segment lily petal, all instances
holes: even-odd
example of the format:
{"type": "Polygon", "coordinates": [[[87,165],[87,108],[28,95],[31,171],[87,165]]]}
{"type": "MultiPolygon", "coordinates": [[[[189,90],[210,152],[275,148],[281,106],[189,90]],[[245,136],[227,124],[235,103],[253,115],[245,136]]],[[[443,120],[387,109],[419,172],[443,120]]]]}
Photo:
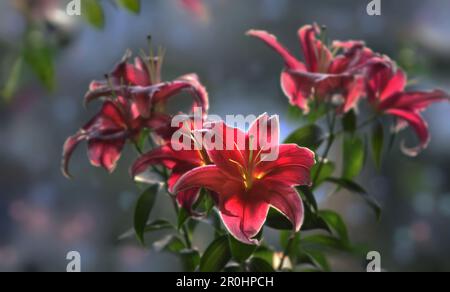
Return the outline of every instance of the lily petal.
{"type": "Polygon", "coordinates": [[[69,171],[69,163],[72,155],[78,144],[86,138],[84,134],[80,132],[75,135],[68,138],[65,143],[63,149],[63,157],[61,165],[61,170],[64,176],[68,178],[72,177],[69,171]]]}
{"type": "Polygon", "coordinates": [[[305,62],[309,72],[325,72],[322,70],[328,70],[328,67],[332,59],[332,54],[328,49],[321,41],[316,38],[316,35],[320,33],[320,28],[316,25],[306,25],[299,29],[298,34],[305,58],[305,62]]]}
{"type": "Polygon", "coordinates": [[[280,181],[275,179],[271,180],[265,180],[262,182],[260,187],[265,191],[266,198],[270,205],[278,210],[288,218],[291,222],[293,226],[293,231],[297,232],[300,231],[302,225],[304,220],[304,210],[303,203],[300,196],[296,190],[292,187],[287,185],[280,184],[280,181]]]}
{"type": "Polygon", "coordinates": [[[241,177],[243,168],[247,165],[248,161],[247,140],[247,134],[238,129],[230,127],[222,121],[217,123],[213,123],[205,126],[210,128],[206,133],[204,139],[204,145],[210,159],[216,165],[231,176],[237,177],[241,177]]]}
{"type": "Polygon", "coordinates": [[[118,161],[120,159],[121,153],[125,144],[125,139],[109,140],[105,140],[93,139],[88,141],[88,153],[89,159],[92,165],[97,167],[101,167],[105,168],[108,172],[112,173],[115,169],[118,161]]]}
{"type": "Polygon", "coordinates": [[[295,144],[282,144],[279,149],[279,157],[276,161],[262,162],[258,165],[256,170],[259,175],[264,179],[280,180],[291,186],[302,185],[311,185],[310,170],[315,164],[315,153],[307,148],[302,148],[295,144]]]}
{"type": "Polygon", "coordinates": [[[241,182],[233,179],[220,170],[220,168],[214,165],[209,165],[207,166],[197,167],[186,173],[178,180],[173,188],[173,192],[176,193],[195,188],[199,188],[203,187],[218,194],[222,197],[224,197],[242,192],[243,186],[241,182]]]}
{"type": "Polygon", "coordinates": [[[450,96],[445,92],[441,90],[435,90],[430,92],[399,92],[392,95],[384,99],[379,105],[379,110],[384,110],[393,108],[419,112],[424,110],[432,104],[432,103],[446,101],[450,101],[450,96]]]}
{"type": "Polygon", "coordinates": [[[284,93],[288,98],[291,105],[299,107],[305,113],[309,113],[308,99],[311,95],[312,91],[311,90],[313,86],[312,83],[307,80],[306,81],[300,77],[300,78],[286,70],[281,73],[281,87],[284,93]]]}
{"type": "Polygon", "coordinates": [[[405,146],[405,142],[402,142],[402,150],[406,155],[414,157],[416,156],[427,147],[430,141],[430,137],[427,122],[417,113],[396,109],[390,109],[386,111],[387,114],[395,116],[408,123],[414,130],[416,134],[419,139],[420,143],[418,146],[410,148],[405,146]]]}
{"type": "Polygon", "coordinates": [[[152,166],[161,164],[170,169],[174,168],[177,165],[188,165],[191,169],[202,164],[202,160],[200,155],[198,151],[194,150],[188,150],[176,151],[172,149],[169,145],[167,145],[154,149],[138,158],[133,164],[131,168],[131,176],[134,177],[143,172],[152,166]]]}
{"type": "Polygon", "coordinates": [[[249,199],[245,200],[240,196],[234,196],[225,201],[223,208],[228,211],[223,212],[220,209],[220,215],[225,226],[230,233],[238,240],[246,244],[259,244],[258,240],[254,238],[261,230],[265,222],[270,206],[265,202],[261,200],[255,200],[249,199]]]}
{"type": "Polygon", "coordinates": [[[259,30],[250,30],[245,34],[249,36],[255,37],[261,40],[278,53],[283,59],[286,65],[289,69],[306,70],[305,65],[296,59],[284,46],[280,44],[275,36],[265,31],[259,30]]]}

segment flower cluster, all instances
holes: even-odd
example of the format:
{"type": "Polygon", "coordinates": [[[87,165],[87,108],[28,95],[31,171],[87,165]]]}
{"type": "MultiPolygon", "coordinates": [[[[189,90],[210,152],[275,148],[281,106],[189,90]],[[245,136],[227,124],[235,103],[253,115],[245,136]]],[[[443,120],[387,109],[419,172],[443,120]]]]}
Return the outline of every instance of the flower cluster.
{"type": "MultiPolygon", "coordinates": [[[[388,57],[374,52],[361,41],[335,41],[328,45],[324,29],[314,25],[308,25],[299,29],[298,33],[304,57],[302,62],[277,41],[276,37],[264,31],[251,30],[247,34],[261,40],[275,50],[284,61],[281,77],[281,86],[291,105],[298,108],[305,115],[327,116],[329,135],[323,135],[321,127],[315,124],[298,129],[284,143],[280,143],[279,116],[260,115],[245,131],[241,128],[233,127],[208,115],[209,99],[207,91],[195,74],[185,75],[172,81],[163,81],[161,77],[163,54],[136,57],[131,64],[131,53],[127,53],[123,59],[104,80],[92,82],[84,100],[85,105],[97,100],[102,102],[101,110],[74,135],[68,138],[64,146],[62,169],[64,174],[69,177],[69,161],[76,147],[83,141],[87,141],[89,161],[93,165],[113,172],[127,142],[135,145],[140,155],[130,168],[131,177],[136,181],[149,170],[160,175],[173,202],[178,216],[178,232],[185,237],[181,244],[187,249],[192,249],[190,238],[191,231],[182,216],[194,219],[208,217],[213,206],[225,229],[216,226],[216,233],[223,236],[209,246],[214,249],[229,238],[233,244],[255,245],[261,242],[262,229],[264,225],[284,230],[291,229],[292,234],[286,244],[286,250],[278,260],[280,270],[291,249],[297,249],[298,254],[308,252],[293,245],[301,228],[312,230],[319,229],[338,234],[341,246],[350,249],[344,223],[336,212],[319,210],[312,191],[324,182],[336,184],[338,190],[343,188],[365,194],[365,190],[351,180],[361,171],[364,164],[364,141],[356,134],[357,122],[353,120],[352,135],[344,135],[344,175],[338,178],[334,177],[334,164],[327,159],[333,143],[339,135],[335,130],[337,118],[342,120],[344,134],[347,117],[360,112],[359,108],[364,104],[373,112],[373,121],[389,115],[396,119],[393,128],[397,131],[409,126],[416,132],[420,143],[417,147],[409,148],[402,144],[402,151],[412,156],[425,149],[430,140],[428,128],[421,112],[435,102],[450,100],[450,96],[444,91],[407,91],[407,75],[388,57]],[[178,96],[189,96],[193,102],[187,114],[175,115],[169,113],[168,102],[178,96]],[[197,205],[206,197],[210,202],[210,208],[204,212],[197,205]],[[323,155],[315,155],[324,140],[328,140],[323,155]],[[144,149],[142,139],[151,141],[149,149],[144,149]],[[348,172],[345,168],[346,163],[353,167],[348,172]]],[[[165,225],[160,221],[154,226],[148,224],[150,206],[138,207],[155,201],[144,198],[138,205],[135,220],[135,230],[141,240],[147,226],[152,230],[165,225]]],[[[378,212],[378,206],[375,201],[365,196],[370,205],[378,212]]],[[[376,149],[381,150],[383,142],[376,141],[376,149]]],[[[228,259],[219,260],[223,269],[228,259]]],[[[216,251],[204,252],[206,257],[216,251]]]]}
{"type": "Polygon", "coordinates": [[[103,102],[100,112],[96,115],[74,135],[68,138],[64,146],[63,157],[63,173],[70,178],[68,166],[71,155],[80,142],[87,141],[88,145],[88,155],[92,165],[104,168],[110,172],[114,171],[124,146],[128,140],[136,144],[140,135],[144,129],[148,129],[164,141],[170,140],[174,129],[170,127],[172,118],[165,110],[168,101],[183,91],[191,92],[193,99],[193,107],[201,107],[205,113],[209,110],[209,101],[207,92],[195,74],[186,75],[169,82],[161,82],[161,76],[162,56],[148,58],[144,56],[135,58],[134,64],[128,63],[131,56],[128,51],[123,59],[103,81],[93,81],[84,99],[85,105],[100,98],[103,102]]]}
{"type": "Polygon", "coordinates": [[[170,82],[161,82],[161,57],[144,60],[140,57],[136,58],[134,64],[129,64],[130,54],[128,53],[105,80],[92,82],[84,100],[85,104],[102,98],[103,104],[100,112],[74,135],[68,138],[65,144],[63,154],[63,173],[69,177],[68,165],[71,155],[79,143],[86,140],[88,144],[88,155],[92,165],[104,168],[110,172],[114,170],[127,141],[137,144],[143,130],[148,129],[157,136],[160,145],[141,155],[131,168],[133,178],[154,166],[161,165],[171,171],[167,181],[168,191],[176,197],[178,203],[193,215],[192,207],[198,199],[202,188],[207,189],[215,202],[225,225],[233,236],[244,243],[257,243],[255,237],[261,229],[267,216],[270,206],[277,208],[290,220],[296,231],[300,230],[303,219],[303,207],[302,202],[294,186],[311,184],[310,171],[315,162],[313,152],[293,144],[279,145],[279,130],[278,117],[269,118],[267,114],[260,116],[251,126],[247,134],[236,128],[231,128],[223,122],[206,123],[209,100],[206,90],[195,75],[186,75],[170,82]],[[198,107],[203,114],[200,126],[189,117],[174,128],[172,124],[172,116],[165,111],[166,102],[183,90],[191,92],[194,98],[193,109],[198,107]],[[171,138],[175,131],[180,131],[192,139],[193,146],[201,142],[201,147],[193,147],[189,150],[178,150],[177,141],[171,138]],[[214,144],[223,143],[222,150],[217,150],[210,142],[196,141],[194,131],[213,137],[214,144]],[[280,147],[280,153],[275,161],[264,161],[264,151],[271,147],[280,147]],[[273,129],[274,136],[265,140],[257,139],[268,128],[273,129]],[[235,139],[231,149],[225,145],[230,138],[235,139]],[[239,145],[238,139],[245,139],[244,145],[239,145]]]}
{"type": "Polygon", "coordinates": [[[413,148],[402,147],[405,153],[412,156],[416,155],[429,144],[429,135],[426,122],[419,113],[435,102],[449,100],[449,95],[443,91],[437,90],[430,92],[411,92],[405,91],[407,80],[405,72],[401,69],[388,57],[374,52],[361,41],[333,41],[330,47],[326,44],[326,33],[317,25],[306,25],[299,29],[298,34],[304,57],[304,62],[297,59],[272,35],[265,31],[255,30],[250,30],[247,35],[260,39],[274,50],[283,58],[285,66],[281,74],[281,86],[291,105],[297,106],[306,113],[310,112],[310,103],[328,103],[336,106],[338,113],[344,113],[357,108],[361,101],[367,100],[378,115],[386,114],[398,118],[396,130],[403,129],[407,124],[413,128],[420,140],[420,145],[413,148]]]}

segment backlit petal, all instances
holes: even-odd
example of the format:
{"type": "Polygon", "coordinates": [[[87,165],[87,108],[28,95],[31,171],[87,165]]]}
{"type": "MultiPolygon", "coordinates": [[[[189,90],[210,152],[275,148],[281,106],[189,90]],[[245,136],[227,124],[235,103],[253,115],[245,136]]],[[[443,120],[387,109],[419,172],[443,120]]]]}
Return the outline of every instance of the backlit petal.
{"type": "Polygon", "coordinates": [[[404,142],[402,142],[402,151],[407,155],[412,156],[416,156],[423,150],[428,146],[430,139],[429,131],[428,130],[428,126],[425,120],[417,113],[395,109],[389,109],[386,113],[397,117],[407,122],[414,130],[420,142],[418,146],[410,148],[405,146],[404,142]]]}
{"type": "Polygon", "coordinates": [[[88,141],[88,154],[90,161],[93,166],[106,168],[105,169],[110,172],[113,172],[115,169],[125,143],[125,140],[121,139],[113,140],[105,140],[93,139],[88,141]]]}
{"type": "Polygon", "coordinates": [[[284,46],[280,44],[275,36],[265,31],[257,30],[251,30],[247,32],[248,37],[249,36],[255,37],[261,40],[278,53],[283,59],[287,67],[291,69],[302,70],[306,70],[306,68],[303,63],[302,63],[295,58],[284,46]]]}

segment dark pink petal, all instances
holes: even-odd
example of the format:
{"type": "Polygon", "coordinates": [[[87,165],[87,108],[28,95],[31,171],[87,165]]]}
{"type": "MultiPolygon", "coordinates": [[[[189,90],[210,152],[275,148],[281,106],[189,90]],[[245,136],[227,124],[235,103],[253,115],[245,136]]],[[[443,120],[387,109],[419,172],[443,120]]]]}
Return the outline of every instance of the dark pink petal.
{"type": "Polygon", "coordinates": [[[281,86],[284,93],[288,98],[291,105],[298,107],[306,113],[310,112],[309,111],[308,100],[311,95],[313,86],[309,80],[304,80],[304,78],[299,77],[284,70],[281,75],[281,86]]]}
{"type": "Polygon", "coordinates": [[[61,168],[62,172],[67,178],[71,178],[71,176],[69,170],[69,162],[72,155],[78,144],[86,138],[84,134],[80,132],[75,135],[68,138],[65,143],[63,149],[63,156],[61,168]]]}
{"type": "Polygon", "coordinates": [[[403,91],[407,84],[407,77],[405,73],[401,70],[399,69],[387,83],[380,95],[380,102],[400,91],[403,91]]]}
{"type": "Polygon", "coordinates": [[[255,37],[261,40],[278,53],[283,59],[286,65],[289,69],[302,70],[306,70],[306,68],[303,63],[302,63],[295,58],[284,46],[280,44],[275,36],[265,31],[257,30],[251,30],[247,32],[248,37],[249,36],[255,37]]]}
{"type": "Polygon", "coordinates": [[[161,141],[166,142],[170,141],[173,135],[178,128],[175,128],[171,126],[172,120],[171,116],[168,115],[163,113],[156,113],[156,112],[152,114],[150,119],[145,120],[145,126],[153,131],[151,132],[157,135],[156,136],[157,140],[163,140],[161,141]]]}
{"type": "Polygon", "coordinates": [[[203,115],[205,118],[209,110],[209,95],[205,87],[200,81],[198,75],[194,74],[188,74],[183,76],[182,76],[178,79],[187,82],[191,85],[190,92],[193,94],[194,98],[194,102],[193,107],[199,107],[203,110],[203,115]]]}
{"type": "Polygon", "coordinates": [[[229,175],[236,177],[241,178],[243,169],[247,166],[249,158],[248,159],[247,142],[247,134],[238,129],[230,127],[223,122],[210,124],[210,129],[205,133],[204,145],[209,157],[214,164],[229,175]]]}
{"type": "Polygon", "coordinates": [[[176,197],[178,204],[192,215],[196,216],[200,216],[200,214],[197,214],[192,211],[193,207],[199,198],[200,194],[200,189],[198,188],[195,188],[184,191],[176,193],[176,197]]]}
{"type": "Polygon", "coordinates": [[[388,92],[391,95],[396,92],[403,91],[405,87],[404,74],[399,70],[397,73],[396,65],[392,62],[387,61],[385,62],[375,62],[368,67],[367,78],[367,85],[368,97],[370,102],[375,105],[381,101],[389,97],[388,92]],[[387,88],[386,95],[384,92],[387,88]],[[392,78],[394,81],[390,82],[392,78]]]}
{"type": "Polygon", "coordinates": [[[125,139],[109,140],[105,140],[93,139],[88,141],[88,154],[90,161],[93,166],[105,168],[110,173],[114,171],[116,167],[118,161],[120,157],[125,143],[125,139]]]}
{"type": "Polygon", "coordinates": [[[252,156],[254,162],[260,159],[264,159],[265,155],[270,153],[271,150],[274,151],[279,147],[280,141],[279,133],[280,131],[279,120],[279,116],[274,116],[270,117],[267,113],[261,115],[251,124],[247,133],[247,150],[255,151],[252,156]]]}
{"type": "Polygon", "coordinates": [[[205,116],[209,109],[209,97],[207,92],[204,86],[200,82],[195,74],[190,74],[181,77],[173,82],[169,82],[161,84],[158,89],[160,89],[152,96],[152,104],[155,105],[159,103],[165,104],[169,99],[175,96],[184,90],[192,94],[194,100],[193,107],[201,107],[205,116]]]}
{"type": "Polygon", "coordinates": [[[319,40],[317,40],[316,35],[320,33],[320,28],[316,25],[306,25],[299,29],[298,34],[305,57],[305,61],[308,71],[317,73],[319,72],[323,73],[327,72],[330,63],[332,59],[332,54],[324,44],[319,40]]]}
{"type": "Polygon", "coordinates": [[[182,192],[190,189],[203,187],[209,190],[218,194],[223,199],[230,196],[241,193],[243,189],[243,183],[232,178],[228,176],[223,172],[217,166],[213,165],[204,166],[195,168],[185,174],[180,178],[178,180],[173,188],[174,193],[182,192]]]}
{"type": "Polygon", "coordinates": [[[364,69],[368,66],[374,61],[379,58],[373,51],[366,47],[363,42],[355,41],[351,41],[347,42],[339,43],[334,43],[334,48],[339,48],[344,50],[343,54],[337,55],[332,61],[328,70],[328,74],[339,74],[346,73],[355,74],[364,69]]]}
{"type": "Polygon", "coordinates": [[[315,156],[314,152],[306,148],[299,147],[298,145],[292,144],[284,144],[279,146],[279,158],[275,161],[261,162],[256,168],[256,175],[264,179],[278,180],[282,183],[293,186],[296,185],[308,185],[311,183],[310,176],[310,172],[315,163],[315,156]]]}
{"type": "Polygon", "coordinates": [[[344,104],[341,110],[339,111],[342,113],[346,113],[356,107],[360,99],[365,93],[365,79],[362,77],[357,77],[354,81],[349,84],[346,89],[347,91],[345,96],[344,97],[344,104]]]}
{"type": "Polygon", "coordinates": [[[132,64],[128,63],[129,59],[131,56],[131,51],[127,51],[121,62],[116,66],[111,74],[111,81],[113,85],[123,85],[127,86],[131,85],[136,86],[150,86],[150,77],[147,70],[144,69],[145,67],[142,60],[138,63],[138,67],[132,64]]]}
{"type": "Polygon", "coordinates": [[[302,201],[299,195],[295,189],[289,186],[283,184],[276,180],[265,180],[261,183],[259,187],[261,190],[261,196],[264,196],[269,204],[278,210],[288,218],[291,222],[293,226],[294,231],[296,232],[300,231],[304,218],[304,210],[302,201]]]}
{"type": "Polygon", "coordinates": [[[131,168],[131,176],[134,177],[141,173],[145,171],[152,166],[157,165],[163,165],[168,168],[171,169],[178,165],[186,165],[191,169],[195,167],[203,164],[202,158],[198,151],[194,150],[187,150],[175,151],[168,145],[167,145],[154,149],[138,158],[134,163],[131,168]]]}
{"type": "Polygon", "coordinates": [[[356,48],[364,47],[365,46],[365,42],[364,41],[356,40],[351,40],[347,41],[333,41],[332,46],[334,48],[340,49],[344,49],[348,51],[350,51],[356,48]]]}
{"type": "Polygon", "coordinates": [[[128,89],[124,86],[115,86],[111,87],[107,84],[104,85],[106,86],[94,86],[85,94],[83,102],[84,106],[87,107],[87,105],[93,101],[97,100],[101,98],[107,98],[112,99],[112,97],[119,95],[128,95],[128,89]]]}
{"type": "Polygon", "coordinates": [[[94,118],[83,127],[87,138],[101,138],[105,139],[106,136],[115,136],[116,134],[123,135],[127,128],[127,124],[123,115],[123,111],[113,102],[107,100],[103,105],[101,110],[94,118]]]}
{"type": "Polygon", "coordinates": [[[230,234],[238,240],[246,244],[259,244],[258,240],[254,238],[260,231],[265,222],[269,208],[271,207],[263,200],[251,199],[244,199],[244,196],[240,196],[236,195],[229,198],[224,202],[219,211],[223,222],[230,234]]]}
{"type": "Polygon", "coordinates": [[[391,109],[386,111],[387,114],[392,115],[402,120],[407,122],[414,130],[416,134],[419,139],[420,143],[418,146],[411,148],[406,147],[403,142],[402,147],[402,151],[407,155],[412,156],[416,156],[423,150],[428,146],[430,139],[429,131],[428,130],[428,126],[425,120],[417,113],[396,109],[391,109]]]}
{"type": "Polygon", "coordinates": [[[435,90],[430,92],[398,92],[384,99],[379,105],[379,110],[385,110],[393,108],[409,111],[419,112],[424,110],[430,106],[433,103],[437,102],[450,101],[450,97],[449,94],[441,90],[435,90]]]}

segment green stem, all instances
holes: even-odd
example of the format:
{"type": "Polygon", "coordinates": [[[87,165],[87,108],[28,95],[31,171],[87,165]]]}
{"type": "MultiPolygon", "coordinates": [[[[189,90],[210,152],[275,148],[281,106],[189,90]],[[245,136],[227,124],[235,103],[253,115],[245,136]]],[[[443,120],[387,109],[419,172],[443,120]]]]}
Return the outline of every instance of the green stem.
{"type": "MultiPolygon", "coordinates": [[[[180,232],[184,239],[187,248],[191,250],[192,246],[191,240],[189,236],[189,233],[184,223],[181,228],[180,232]]],[[[175,197],[171,196],[168,188],[167,183],[165,183],[166,189],[166,191],[169,195],[171,199],[177,218],[178,218],[180,212],[180,208],[179,207],[175,197]]],[[[157,167],[153,166],[152,167],[153,171],[154,171],[160,175],[164,180],[166,182],[168,181],[169,175],[166,169],[164,167],[164,171],[160,171],[157,167]]],[[[140,155],[142,155],[143,151],[139,148],[137,144],[135,142],[135,148],[140,155]]]]}
{"type": "Polygon", "coordinates": [[[281,271],[283,267],[285,261],[288,256],[290,250],[293,244],[295,237],[295,233],[293,232],[289,239],[287,244],[283,252],[283,254],[278,267],[278,270],[281,271]]]}
{"type": "MultiPolygon", "coordinates": [[[[190,249],[192,248],[192,243],[189,235],[189,231],[187,229],[185,224],[184,223],[181,227],[181,232],[180,232],[183,237],[187,248],[190,249]]],[[[178,217],[180,210],[175,198],[171,196],[173,205],[177,216],[178,217]]]]}
{"type": "Polygon", "coordinates": [[[318,169],[313,179],[313,188],[316,184],[319,178],[324,165],[334,142],[335,138],[334,129],[335,129],[336,119],[336,115],[334,112],[331,121],[329,119],[328,125],[330,133],[328,136],[327,143],[324,153],[321,158],[321,160],[319,163],[318,169]]]}

